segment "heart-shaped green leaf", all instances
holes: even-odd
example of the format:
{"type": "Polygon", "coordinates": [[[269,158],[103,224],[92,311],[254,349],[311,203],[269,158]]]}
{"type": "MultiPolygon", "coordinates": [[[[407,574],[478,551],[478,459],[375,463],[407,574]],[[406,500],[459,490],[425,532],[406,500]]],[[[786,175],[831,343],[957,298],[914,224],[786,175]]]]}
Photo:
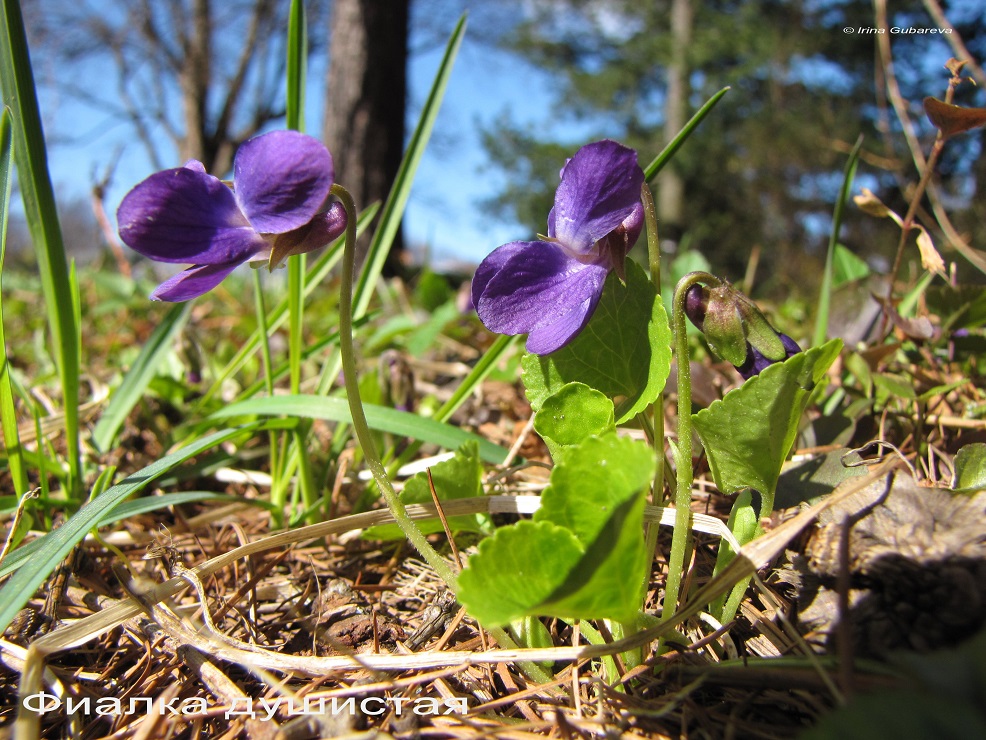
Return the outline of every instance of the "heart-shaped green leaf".
{"type": "Polygon", "coordinates": [[[602,393],[582,383],[568,383],[547,398],[534,417],[534,429],[543,438],[555,460],[568,448],[579,444],[591,436],[600,436],[609,431],[615,431],[614,403],[602,393]]]}
{"type": "Polygon", "coordinates": [[[957,492],[970,493],[980,490],[986,489],[986,443],[972,443],[964,446],[957,453],[954,460],[955,478],[954,488],[957,492]]]}
{"type": "Polygon", "coordinates": [[[624,423],[659,397],[669,375],[671,359],[671,333],[664,307],[655,289],[641,267],[628,260],[626,284],[621,283],[614,273],[609,274],[600,302],[588,324],[572,343],[547,356],[527,355],[522,360],[524,382],[529,400],[536,411],[548,397],[568,382],[582,382],[616,401],[616,423],[624,423]]]}
{"type": "Polygon", "coordinates": [[[843,341],[835,339],[823,345],[794,355],[784,362],[774,364],[692,417],[693,422],[706,450],[715,482],[721,492],[730,495],[746,488],[756,489],[772,500],[782,466],[795,441],[800,419],[811,394],[841,350],[843,341]]]}
{"type": "Polygon", "coordinates": [[[542,495],[542,505],[533,519],[498,529],[494,536],[483,541],[459,577],[459,598],[473,616],[486,626],[502,626],[530,614],[567,618],[628,620],[639,610],[645,590],[648,554],[643,539],[644,492],[654,473],[653,452],[647,445],[611,434],[591,438],[566,454],[553,470],[550,485],[542,495]]]}

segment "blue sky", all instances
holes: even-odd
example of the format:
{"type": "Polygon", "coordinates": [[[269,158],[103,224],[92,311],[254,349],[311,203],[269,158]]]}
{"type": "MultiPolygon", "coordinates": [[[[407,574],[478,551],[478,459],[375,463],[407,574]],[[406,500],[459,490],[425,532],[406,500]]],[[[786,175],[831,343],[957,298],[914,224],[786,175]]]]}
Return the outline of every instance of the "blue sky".
{"type": "MultiPolygon", "coordinates": [[[[551,98],[548,78],[511,55],[494,51],[489,45],[473,42],[468,33],[458,56],[429,147],[420,165],[405,218],[405,232],[409,245],[429,244],[431,260],[437,264],[453,260],[477,263],[490,251],[506,241],[532,237],[515,224],[504,223],[481,213],[477,202],[497,192],[497,172],[487,168],[479,137],[479,125],[488,124],[506,108],[517,122],[550,121],[548,110],[551,98]]],[[[125,126],[106,126],[106,116],[51,90],[41,90],[42,113],[49,142],[49,168],[59,199],[87,198],[94,173],[101,173],[120,147],[124,147],[108,193],[107,206],[112,214],[128,189],[152,172],[152,167],[140,143],[129,141],[125,126]]],[[[410,108],[407,124],[413,128],[444,51],[439,45],[413,54],[409,70],[410,108]]],[[[307,104],[307,131],[317,134],[321,127],[323,62],[314,61],[309,70],[310,87],[307,104]]],[[[112,70],[93,65],[91,79],[106,79],[112,70]]]]}

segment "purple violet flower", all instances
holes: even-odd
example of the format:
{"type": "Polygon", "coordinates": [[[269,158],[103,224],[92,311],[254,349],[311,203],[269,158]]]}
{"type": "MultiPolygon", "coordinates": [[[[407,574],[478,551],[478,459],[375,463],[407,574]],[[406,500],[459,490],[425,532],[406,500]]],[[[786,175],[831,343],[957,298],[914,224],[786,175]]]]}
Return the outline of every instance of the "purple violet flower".
{"type": "Polygon", "coordinates": [[[339,236],[346,228],[346,213],[340,202],[326,206],[334,178],[332,157],[320,141],[295,131],[282,130],[261,135],[244,142],[236,153],[232,189],[220,179],[206,173],[202,163],[192,159],[182,167],[156,172],[133,188],[124,198],[117,212],[120,238],[133,250],[156,261],[193,265],[162,284],[150,295],[153,300],[180,302],[200,296],[218,285],[237,265],[262,259],[273,267],[289,256],[316,250],[339,236]]]}
{"type": "Polygon", "coordinates": [[[472,300],[482,322],[492,331],[504,334],[528,334],[527,351],[536,354],[549,354],[567,345],[589,321],[601,296],[607,275],[615,268],[622,278],[625,255],[640,235],[643,224],[641,189],[644,179],[635,151],[610,140],[585,145],[566,163],[548,220],[548,239],[504,244],[487,256],[477,270],[472,282],[472,300]]]}

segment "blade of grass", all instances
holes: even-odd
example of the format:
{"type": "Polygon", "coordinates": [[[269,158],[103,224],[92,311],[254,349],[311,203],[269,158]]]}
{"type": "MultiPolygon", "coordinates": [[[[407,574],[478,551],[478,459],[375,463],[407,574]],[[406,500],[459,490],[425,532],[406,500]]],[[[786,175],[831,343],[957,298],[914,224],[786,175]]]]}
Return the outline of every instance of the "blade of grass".
{"type": "Polygon", "coordinates": [[[673,157],[680,148],[723,96],[729,91],[730,87],[725,87],[712,96],[692,117],[672,141],[668,143],[665,147],[644,170],[646,182],[650,182],[673,157]]]}
{"type": "MultiPolygon", "coordinates": [[[[375,430],[430,442],[448,449],[456,449],[465,441],[474,440],[479,443],[481,458],[488,462],[501,463],[506,458],[507,450],[476,435],[453,426],[411,413],[372,404],[364,404],[368,425],[375,430]]],[[[312,395],[294,395],[269,398],[259,397],[231,404],[214,413],[210,419],[215,420],[238,416],[268,415],[286,416],[348,423],[352,421],[348,404],[345,399],[324,397],[312,395]]]]}
{"type": "Polygon", "coordinates": [[[17,613],[54,569],[86,534],[126,499],[184,461],[206,450],[241,434],[255,430],[258,424],[251,424],[221,431],[201,439],[182,449],[163,458],[131,475],[82,507],[63,525],[41,538],[42,543],[30,560],[32,567],[18,569],[0,591],[0,632],[5,630],[17,613]]]}
{"type": "Polygon", "coordinates": [[[77,331],[73,302],[67,299],[72,293],[66,256],[48,168],[43,131],[20,4],[14,0],[3,0],[0,16],[0,74],[4,103],[12,110],[14,153],[27,222],[35,248],[62,391],[69,474],[68,481],[69,495],[74,497],[81,493],[82,481],[78,416],[79,376],[77,331]]]}
{"type": "Polygon", "coordinates": [[[2,276],[6,250],[7,220],[10,199],[11,185],[10,171],[11,167],[12,132],[10,111],[5,107],[0,115],[0,426],[2,430],[8,468],[17,494],[24,494],[28,489],[28,480],[17,425],[13,388],[10,376],[10,366],[7,354],[4,330],[2,291],[2,276]]]}
{"type": "MultiPolygon", "coordinates": [[[[288,128],[300,131],[304,131],[304,96],[307,68],[307,37],[305,8],[303,0],[292,0],[290,8],[287,45],[286,79],[286,124],[288,128]]],[[[289,335],[290,388],[295,395],[300,392],[302,357],[304,353],[303,320],[307,255],[301,254],[288,258],[289,335]]],[[[315,501],[314,481],[307,451],[309,425],[301,424],[292,433],[295,455],[298,467],[298,481],[305,510],[313,509],[315,501]]],[[[310,523],[315,523],[314,515],[310,523]]]]}
{"type": "Polygon", "coordinates": [[[172,343],[175,337],[185,324],[189,315],[192,303],[187,302],[173,305],[143,346],[138,356],[111,397],[108,406],[93,430],[92,439],[97,449],[104,452],[109,450],[126,418],[143,396],[165,354],[171,350],[172,343]]]}
{"type": "Polygon", "coordinates": [[[366,311],[388,254],[401,222],[417,169],[431,135],[465,31],[466,20],[464,15],[458,22],[450,37],[437,73],[408,146],[391,190],[383,206],[381,219],[367,252],[362,272],[355,287],[353,310],[355,319],[359,319],[366,311]]]}
{"type": "Polygon", "coordinates": [[[863,138],[859,136],[850,154],[844,170],[844,177],[837,201],[834,208],[832,230],[830,235],[818,304],[816,322],[812,345],[817,347],[824,343],[827,338],[829,318],[831,308],[834,256],[843,217],[844,207],[849,197],[858,164],[863,138]]]}
{"type": "MultiPolygon", "coordinates": [[[[232,504],[241,504],[263,508],[269,507],[268,503],[259,499],[245,499],[240,496],[207,491],[184,491],[153,496],[146,496],[120,504],[98,521],[95,527],[103,527],[136,516],[149,513],[170,507],[205,501],[217,501],[232,504]]],[[[22,566],[26,561],[31,560],[40,549],[45,546],[47,539],[43,537],[28,542],[13,552],[3,560],[0,566],[0,577],[10,574],[22,566]]]]}
{"type": "Polygon", "coordinates": [[[304,117],[305,85],[307,69],[307,26],[305,8],[303,0],[292,0],[290,7],[287,36],[286,80],[286,128],[299,131],[304,131],[304,117]]]}
{"type": "MultiPolygon", "coordinates": [[[[306,41],[306,26],[304,4],[302,0],[291,0],[287,41],[286,82],[286,125],[288,129],[302,131],[304,127],[304,94],[307,46],[306,41]]],[[[290,385],[292,393],[298,393],[300,389],[304,295],[306,254],[291,256],[288,261],[289,341],[289,356],[291,364],[290,385]]]]}

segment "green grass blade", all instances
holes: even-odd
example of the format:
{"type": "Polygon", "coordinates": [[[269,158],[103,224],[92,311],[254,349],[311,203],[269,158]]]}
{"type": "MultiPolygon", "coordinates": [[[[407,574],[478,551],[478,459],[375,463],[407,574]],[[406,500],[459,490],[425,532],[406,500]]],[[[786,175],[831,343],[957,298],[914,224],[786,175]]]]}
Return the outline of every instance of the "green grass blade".
{"type": "MultiPolygon", "coordinates": [[[[145,496],[120,504],[98,521],[95,527],[103,527],[136,516],[161,510],[166,508],[205,501],[222,502],[229,504],[239,503],[268,509],[267,502],[257,499],[245,499],[240,496],[207,491],[183,491],[153,496],[145,496]]],[[[0,578],[17,570],[27,561],[32,559],[40,549],[46,545],[48,539],[43,537],[25,544],[9,554],[0,567],[0,578]]]]}
{"type": "Polygon", "coordinates": [[[409,142],[393,186],[384,205],[380,223],[369,246],[361,275],[355,287],[353,308],[354,318],[358,319],[366,312],[376,284],[401,222],[417,169],[431,135],[465,31],[466,21],[464,15],[457,24],[447,44],[444,55],[417,124],[409,142]]]}
{"type": "Polygon", "coordinates": [[[208,449],[245,432],[255,429],[257,425],[249,425],[217,432],[159,460],[128,477],[120,483],[110,488],[84,506],[63,525],[43,537],[30,561],[32,567],[18,569],[0,591],[0,632],[2,632],[53,570],[82,539],[128,497],[138,492],[159,477],[184,461],[208,449]]]}
{"type": "Polygon", "coordinates": [[[9,471],[13,480],[15,492],[19,495],[28,491],[28,480],[18,432],[13,389],[9,372],[10,366],[6,350],[6,343],[4,331],[2,296],[2,276],[6,247],[7,225],[11,187],[11,164],[12,132],[10,112],[5,107],[0,115],[0,420],[9,471]]]}
{"type": "Polygon", "coordinates": [[[143,346],[137,358],[112,396],[106,409],[93,431],[92,439],[97,449],[104,452],[108,451],[125,419],[140,400],[154,376],[166,353],[170,351],[175,337],[184,325],[189,315],[192,303],[174,304],[143,346]]]}
{"type": "Polygon", "coordinates": [[[286,78],[286,127],[293,130],[304,131],[305,86],[307,67],[307,27],[304,0],[292,0],[290,7],[287,43],[286,78]]]}
{"type": "MultiPolygon", "coordinates": [[[[503,462],[508,451],[476,435],[453,426],[411,413],[372,404],[363,404],[368,424],[374,430],[433,443],[447,449],[457,449],[464,441],[473,440],[478,442],[482,460],[496,464],[503,462]]],[[[213,414],[211,419],[215,420],[238,416],[278,416],[282,415],[306,419],[317,419],[351,424],[352,419],[347,399],[308,395],[289,395],[270,398],[264,397],[250,399],[232,404],[213,414]]]]}
{"type": "MultiPolygon", "coordinates": [[[[298,131],[304,130],[304,96],[307,54],[305,13],[303,0],[291,0],[287,42],[286,79],[286,127],[298,131]]],[[[290,387],[293,393],[299,393],[301,378],[301,357],[303,350],[303,313],[305,294],[306,254],[290,256],[287,264],[288,276],[289,326],[290,387]]]]}
{"type": "Polygon", "coordinates": [[[832,228],[829,241],[818,303],[816,321],[812,345],[816,347],[824,344],[827,338],[829,318],[831,307],[834,256],[843,217],[844,208],[850,194],[859,160],[863,139],[861,135],[857,140],[850,154],[844,170],[844,177],[837,201],[834,208],[832,228]]]}
{"type": "Polygon", "coordinates": [[[80,492],[82,483],[78,416],[79,374],[77,333],[73,303],[66,299],[72,295],[68,266],[49,173],[42,125],[20,5],[16,0],[3,0],[0,15],[0,81],[4,102],[12,111],[14,155],[27,222],[35,248],[63,396],[70,492],[73,496],[80,492]]]}
{"type": "Polygon", "coordinates": [[[645,178],[647,182],[651,181],[671,159],[693,132],[730,88],[725,87],[712,96],[692,117],[675,137],[644,170],[645,178]]]}

